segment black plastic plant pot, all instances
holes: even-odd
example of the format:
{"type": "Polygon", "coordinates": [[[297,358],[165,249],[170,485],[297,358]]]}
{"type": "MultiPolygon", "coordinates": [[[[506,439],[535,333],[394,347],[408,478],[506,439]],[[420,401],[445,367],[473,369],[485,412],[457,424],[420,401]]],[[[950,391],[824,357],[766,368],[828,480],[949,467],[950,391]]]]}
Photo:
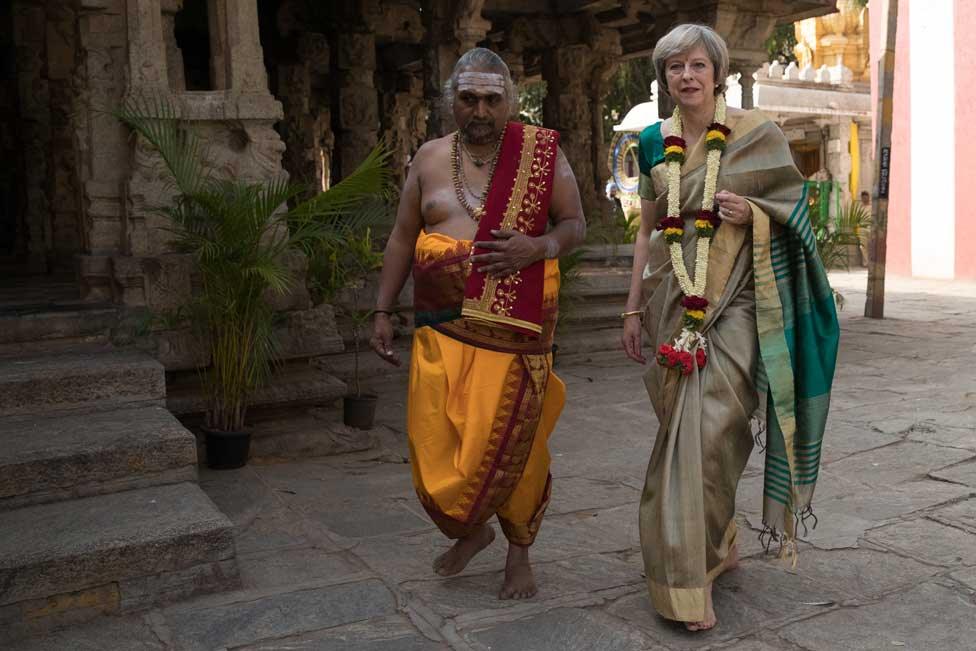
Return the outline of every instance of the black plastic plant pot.
{"type": "Polygon", "coordinates": [[[373,427],[377,402],[377,396],[370,394],[362,394],[360,395],[348,395],[343,398],[343,421],[345,425],[359,429],[367,430],[373,427]]]}
{"type": "Polygon", "coordinates": [[[230,469],[243,467],[248,460],[251,435],[247,432],[230,432],[211,430],[203,427],[207,461],[207,466],[212,469],[230,469]]]}

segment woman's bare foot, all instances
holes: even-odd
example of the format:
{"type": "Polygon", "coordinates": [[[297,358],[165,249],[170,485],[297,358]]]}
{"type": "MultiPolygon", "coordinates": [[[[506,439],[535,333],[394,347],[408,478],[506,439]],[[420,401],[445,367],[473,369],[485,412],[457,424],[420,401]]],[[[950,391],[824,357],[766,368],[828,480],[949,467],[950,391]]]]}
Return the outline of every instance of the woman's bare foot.
{"type": "MultiPolygon", "coordinates": [[[[685,625],[689,631],[701,631],[711,629],[716,625],[717,621],[713,606],[712,597],[712,587],[711,583],[708,587],[706,595],[706,606],[705,619],[698,622],[686,622],[685,625]]],[[[736,569],[739,565],[738,545],[733,545],[730,550],[724,564],[721,574],[736,569]]]]}
{"type": "Polygon", "coordinates": [[[703,620],[696,622],[684,622],[688,631],[704,631],[713,628],[717,623],[717,619],[714,611],[712,597],[712,584],[709,584],[706,590],[706,595],[705,616],[703,620]]]}
{"type": "Polygon", "coordinates": [[[506,561],[505,578],[498,598],[504,600],[511,599],[527,599],[533,597],[538,592],[529,560],[528,547],[510,544],[506,561]]]}
{"type": "Polygon", "coordinates": [[[722,572],[723,573],[736,569],[739,565],[739,557],[738,548],[737,544],[731,547],[725,562],[725,566],[722,572]]]}
{"type": "Polygon", "coordinates": [[[463,571],[472,558],[490,544],[495,539],[494,529],[488,525],[482,525],[475,532],[464,538],[459,539],[450,550],[438,556],[433,563],[434,572],[442,576],[450,576],[455,575],[463,571]]]}

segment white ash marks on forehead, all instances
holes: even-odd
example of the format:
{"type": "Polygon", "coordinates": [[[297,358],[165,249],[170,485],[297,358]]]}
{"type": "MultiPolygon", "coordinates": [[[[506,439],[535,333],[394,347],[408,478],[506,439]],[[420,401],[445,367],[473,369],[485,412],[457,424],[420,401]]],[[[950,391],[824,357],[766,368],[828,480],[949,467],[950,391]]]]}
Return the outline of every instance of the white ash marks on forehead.
{"type": "Polygon", "coordinates": [[[496,73],[474,72],[467,71],[459,74],[457,80],[457,89],[459,92],[464,91],[505,94],[506,90],[505,80],[503,75],[496,73]]]}

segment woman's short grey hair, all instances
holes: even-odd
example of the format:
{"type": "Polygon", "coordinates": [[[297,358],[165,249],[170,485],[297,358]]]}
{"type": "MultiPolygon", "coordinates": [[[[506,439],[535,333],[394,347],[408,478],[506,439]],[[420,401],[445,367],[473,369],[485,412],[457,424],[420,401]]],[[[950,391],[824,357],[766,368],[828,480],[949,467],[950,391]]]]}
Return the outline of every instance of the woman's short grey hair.
{"type": "Polygon", "coordinates": [[[726,79],[729,74],[729,56],[727,44],[721,36],[710,27],[696,24],[683,24],[674,28],[658,41],[653,52],[652,59],[658,82],[658,88],[669,96],[665,66],[667,60],[672,57],[682,55],[699,46],[705,50],[713,66],[716,82],[716,94],[726,91],[726,79]]]}
{"type": "Polygon", "coordinates": [[[443,97],[448,115],[452,111],[457,89],[458,77],[462,72],[474,70],[499,74],[503,76],[506,98],[509,102],[510,115],[515,115],[518,110],[518,98],[509,68],[503,59],[496,53],[486,48],[476,47],[465,52],[458,60],[449,78],[444,84],[443,97]]]}

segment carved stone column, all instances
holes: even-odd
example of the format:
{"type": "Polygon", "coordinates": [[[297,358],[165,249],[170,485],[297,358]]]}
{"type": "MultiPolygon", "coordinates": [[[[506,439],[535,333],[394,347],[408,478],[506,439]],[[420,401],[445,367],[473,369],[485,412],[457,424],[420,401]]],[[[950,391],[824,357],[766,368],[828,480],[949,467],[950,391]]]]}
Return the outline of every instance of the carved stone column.
{"type": "Polygon", "coordinates": [[[391,150],[390,168],[393,174],[394,182],[398,187],[402,186],[406,176],[408,162],[426,138],[429,109],[423,97],[422,80],[408,73],[401,73],[394,79],[395,88],[383,95],[382,121],[385,141],[391,150]]]}
{"type": "Polygon", "coordinates": [[[608,154],[608,145],[604,140],[603,113],[606,96],[609,92],[610,81],[619,64],[622,51],[619,38],[619,34],[616,30],[600,29],[594,26],[586,31],[592,36],[591,46],[592,64],[590,71],[591,79],[589,83],[592,143],[591,148],[591,159],[593,174],[590,180],[597,199],[595,208],[602,214],[608,214],[612,204],[603,200],[605,184],[609,175],[606,166],[608,154]]]}
{"type": "Polygon", "coordinates": [[[278,66],[278,83],[277,96],[283,103],[285,117],[281,125],[282,135],[286,145],[285,154],[285,167],[296,181],[309,185],[313,193],[328,186],[332,156],[333,138],[331,128],[331,108],[328,94],[317,89],[326,88],[331,56],[326,36],[319,33],[306,32],[287,36],[297,41],[297,59],[278,66]]]}
{"type": "Polygon", "coordinates": [[[111,264],[111,256],[119,253],[123,245],[124,215],[124,179],[128,176],[129,133],[104,107],[119,105],[126,91],[125,80],[131,77],[132,49],[140,47],[140,42],[129,43],[130,34],[141,32],[128,21],[128,4],[114,0],[91,0],[81,4],[77,24],[79,42],[78,63],[74,72],[74,82],[80,90],[75,102],[74,139],[78,148],[76,162],[81,185],[82,235],[82,254],[75,258],[82,299],[97,301],[111,300],[113,294],[111,264]]]}
{"type": "Polygon", "coordinates": [[[457,3],[454,32],[457,43],[457,56],[475,47],[484,40],[491,27],[491,22],[482,17],[481,13],[485,0],[464,0],[457,3]]]}
{"type": "Polygon", "coordinates": [[[175,33],[175,17],[183,8],[184,0],[162,0],[162,16],[164,44],[166,52],[167,71],[169,80],[169,87],[174,92],[181,92],[186,90],[184,63],[182,52],[177,43],[175,33]]]}
{"type": "Polygon", "coordinates": [[[742,90],[742,103],[741,108],[746,110],[754,108],[754,99],[753,94],[755,82],[753,75],[753,68],[747,66],[736,71],[740,73],[739,84],[742,90]]]}
{"type": "MultiPolygon", "coordinates": [[[[282,176],[281,157],[285,146],[272,126],[282,117],[282,108],[268,90],[259,36],[256,0],[208,0],[213,78],[218,93],[187,93],[173,90],[167,70],[167,60],[178,61],[179,52],[167,52],[166,42],[176,43],[171,34],[162,32],[163,24],[170,31],[175,21],[163,18],[163,10],[179,10],[179,2],[166,0],[163,8],[159,0],[129,0],[126,6],[129,29],[129,95],[147,94],[160,97],[171,104],[209,148],[206,163],[216,176],[248,181],[262,181],[282,176]],[[149,60],[142,52],[158,53],[149,60]]],[[[146,305],[155,310],[165,310],[183,301],[189,291],[192,263],[173,250],[169,222],[155,209],[171,200],[173,189],[156,152],[137,140],[128,152],[129,168],[122,168],[125,216],[121,250],[110,259],[115,300],[128,305],[146,305]]],[[[304,307],[309,300],[302,287],[295,295],[281,299],[304,307]]]]}
{"type": "Polygon", "coordinates": [[[50,86],[45,74],[46,32],[46,16],[44,7],[18,1],[13,7],[13,29],[18,71],[18,93],[21,136],[23,145],[25,214],[23,222],[26,226],[29,266],[34,271],[45,271],[47,267],[47,254],[50,242],[50,206],[46,189],[46,180],[49,175],[48,160],[51,138],[50,86]]]}
{"type": "Polygon", "coordinates": [[[442,101],[443,84],[447,81],[459,57],[485,39],[492,24],[480,15],[485,0],[465,0],[461,2],[450,2],[443,0],[431,0],[427,5],[424,22],[426,37],[427,53],[424,60],[424,94],[431,108],[427,126],[429,139],[443,135],[454,128],[453,120],[442,101]]]}
{"type": "Polygon", "coordinates": [[[825,166],[834,180],[839,182],[842,195],[839,202],[843,205],[850,199],[850,190],[849,181],[852,164],[850,152],[850,122],[845,119],[839,119],[831,122],[828,128],[829,132],[827,143],[827,154],[825,166]]]}
{"type": "Polygon", "coordinates": [[[125,3],[128,34],[128,46],[129,84],[132,89],[154,89],[162,90],[168,88],[167,56],[163,35],[162,9],[160,0],[127,0],[125,3]]]}
{"type": "Polygon", "coordinates": [[[592,52],[587,45],[579,44],[551,49],[543,54],[543,77],[547,84],[547,92],[543,105],[543,118],[545,126],[558,130],[561,135],[560,145],[572,167],[578,183],[584,211],[588,215],[599,209],[598,200],[594,185],[595,169],[593,158],[593,117],[588,75],[579,73],[590,69],[592,62],[592,52]]]}
{"type": "MultiPolygon", "coordinates": [[[[212,8],[216,8],[215,12],[211,13],[211,22],[214,15],[222,18],[223,30],[216,30],[225,37],[220,59],[226,62],[224,85],[218,84],[217,88],[229,88],[241,93],[268,93],[267,74],[264,65],[259,33],[257,0],[210,0],[212,8]]],[[[211,37],[213,42],[214,29],[211,28],[211,37]]]]}
{"type": "Polygon", "coordinates": [[[372,33],[341,33],[338,38],[337,65],[339,73],[339,131],[337,137],[340,175],[344,176],[354,171],[377,143],[379,125],[378,96],[373,79],[376,66],[375,38],[372,33]]]}

